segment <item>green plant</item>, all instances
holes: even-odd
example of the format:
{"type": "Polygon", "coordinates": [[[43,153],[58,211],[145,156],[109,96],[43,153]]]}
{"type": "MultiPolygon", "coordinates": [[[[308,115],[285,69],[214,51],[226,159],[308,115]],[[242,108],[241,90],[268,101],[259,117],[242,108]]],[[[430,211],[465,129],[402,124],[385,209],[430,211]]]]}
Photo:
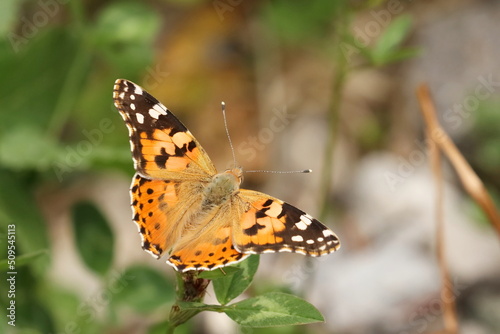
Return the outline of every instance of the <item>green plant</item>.
{"type": "Polygon", "coordinates": [[[241,326],[257,328],[262,327],[270,327],[305,324],[324,321],[323,316],[315,307],[301,298],[281,292],[270,292],[233,303],[229,303],[245,291],[251,283],[259,263],[259,256],[253,254],[250,258],[236,265],[222,269],[204,272],[190,271],[183,273],[177,272],[177,297],[170,313],[167,333],[173,333],[175,328],[201,311],[210,311],[224,313],[241,326]],[[210,281],[213,281],[214,289],[219,305],[210,305],[202,303],[206,288],[210,281]]]}

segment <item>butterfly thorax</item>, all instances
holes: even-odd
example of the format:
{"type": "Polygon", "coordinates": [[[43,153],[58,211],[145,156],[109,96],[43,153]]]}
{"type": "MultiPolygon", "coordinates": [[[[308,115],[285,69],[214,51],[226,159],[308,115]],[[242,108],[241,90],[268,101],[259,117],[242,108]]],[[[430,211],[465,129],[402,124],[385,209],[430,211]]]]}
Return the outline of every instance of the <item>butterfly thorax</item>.
{"type": "Polygon", "coordinates": [[[219,206],[231,198],[235,194],[239,191],[239,187],[241,183],[242,177],[242,172],[241,168],[237,167],[232,169],[229,169],[221,173],[214,175],[211,181],[205,188],[203,194],[202,209],[207,209],[212,207],[219,206]]]}

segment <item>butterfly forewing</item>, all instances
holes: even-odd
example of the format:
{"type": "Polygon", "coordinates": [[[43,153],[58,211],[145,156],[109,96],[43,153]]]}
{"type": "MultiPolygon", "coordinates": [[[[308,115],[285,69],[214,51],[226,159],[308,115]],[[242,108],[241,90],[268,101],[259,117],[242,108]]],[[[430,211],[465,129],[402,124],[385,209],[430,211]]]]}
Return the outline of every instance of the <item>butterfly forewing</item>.
{"type": "Polygon", "coordinates": [[[211,176],[217,173],[207,154],[189,131],[165,106],[139,86],[127,80],[120,79],[115,82],[113,97],[115,105],[124,119],[129,131],[129,135],[134,165],[137,172],[146,177],[163,178],[188,178],[190,174],[195,178],[201,175],[211,176]]]}

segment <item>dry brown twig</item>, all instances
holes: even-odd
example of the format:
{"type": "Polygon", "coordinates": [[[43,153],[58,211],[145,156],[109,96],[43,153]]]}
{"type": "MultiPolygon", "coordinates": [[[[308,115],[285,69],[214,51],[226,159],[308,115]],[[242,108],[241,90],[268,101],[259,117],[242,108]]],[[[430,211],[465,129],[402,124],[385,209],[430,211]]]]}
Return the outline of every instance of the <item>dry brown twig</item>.
{"type": "Polygon", "coordinates": [[[447,157],[460,178],[461,182],[465,189],[469,194],[481,207],[488,217],[490,222],[500,238],[500,215],[484,185],[449,137],[440,125],[437,119],[435,109],[427,85],[423,84],[418,89],[417,93],[426,125],[430,133],[430,138],[447,157]]]}
{"type": "Polygon", "coordinates": [[[458,332],[458,324],[456,312],[455,298],[445,298],[453,295],[453,287],[446,261],[444,247],[443,180],[441,166],[441,151],[445,154],[456,171],[465,189],[470,195],[481,207],[486,213],[491,223],[500,237],[500,216],[482,182],[475,173],[438,122],[434,105],[427,85],[423,84],[418,87],[417,94],[426,126],[426,134],[429,145],[429,154],[431,158],[431,167],[436,180],[436,249],[438,261],[440,266],[441,280],[441,294],[443,305],[444,314],[443,316],[445,328],[444,332],[449,334],[458,332]]]}
{"type": "Polygon", "coordinates": [[[441,299],[443,303],[445,332],[450,333],[458,333],[458,324],[454,299],[444,298],[454,292],[446,260],[444,240],[444,210],[443,206],[444,200],[444,185],[441,167],[441,153],[437,143],[433,137],[433,133],[437,133],[438,127],[437,121],[435,118],[435,110],[427,90],[422,93],[423,85],[418,90],[418,95],[421,106],[421,110],[426,121],[426,134],[428,145],[428,152],[431,160],[430,163],[436,182],[436,253],[440,269],[441,281],[441,299]]]}

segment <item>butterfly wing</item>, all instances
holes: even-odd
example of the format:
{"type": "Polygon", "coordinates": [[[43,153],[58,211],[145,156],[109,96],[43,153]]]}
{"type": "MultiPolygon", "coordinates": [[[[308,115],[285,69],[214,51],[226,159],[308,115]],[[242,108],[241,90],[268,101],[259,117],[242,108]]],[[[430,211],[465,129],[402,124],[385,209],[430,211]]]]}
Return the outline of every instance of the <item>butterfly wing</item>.
{"type": "Polygon", "coordinates": [[[134,221],[137,225],[142,238],[142,245],[143,249],[155,257],[159,259],[164,251],[169,251],[180,237],[182,232],[183,224],[178,223],[185,220],[185,217],[193,214],[194,208],[198,208],[201,201],[200,184],[194,182],[184,181],[185,182],[176,181],[149,179],[145,178],[136,173],[133,179],[131,187],[132,208],[134,221]]]}
{"type": "Polygon", "coordinates": [[[191,233],[185,234],[173,248],[167,263],[173,266],[177,271],[200,270],[209,270],[237,263],[247,258],[250,254],[243,254],[236,250],[233,244],[231,223],[238,211],[238,206],[235,207],[234,203],[228,202],[219,207],[216,212],[205,215],[197,224],[199,228],[192,229],[191,233]]]}
{"type": "Polygon", "coordinates": [[[214,175],[217,171],[205,151],[185,126],[162,104],[155,98],[139,86],[127,80],[119,79],[115,82],[113,95],[114,103],[125,122],[129,131],[129,135],[135,170],[144,177],[170,180],[175,179],[197,179],[214,175]]]}
{"type": "Polygon", "coordinates": [[[333,231],[309,215],[294,206],[260,192],[242,189],[238,195],[244,204],[244,209],[240,216],[241,218],[233,223],[232,234],[234,247],[239,251],[246,254],[281,252],[292,252],[312,256],[320,256],[334,252],[341,246],[338,238],[333,231]]]}
{"type": "Polygon", "coordinates": [[[204,183],[209,181],[216,171],[207,154],[186,127],[164,106],[156,99],[136,84],[119,78],[115,83],[113,95],[114,103],[127,125],[135,168],[137,172],[132,181],[131,192],[133,219],[138,226],[142,239],[143,248],[158,259],[164,251],[169,251],[180,237],[188,216],[193,215],[201,202],[201,196],[204,183]]]}
{"type": "Polygon", "coordinates": [[[219,207],[216,213],[208,215],[197,224],[199,227],[193,229],[192,233],[183,235],[180,241],[175,245],[167,262],[179,271],[196,270],[210,270],[239,262],[252,254],[279,252],[293,252],[311,256],[320,256],[331,253],[340,247],[340,243],[336,235],[328,228],[318,221],[299,209],[271,196],[255,191],[240,189],[239,193],[233,196],[231,200],[219,207]]]}

